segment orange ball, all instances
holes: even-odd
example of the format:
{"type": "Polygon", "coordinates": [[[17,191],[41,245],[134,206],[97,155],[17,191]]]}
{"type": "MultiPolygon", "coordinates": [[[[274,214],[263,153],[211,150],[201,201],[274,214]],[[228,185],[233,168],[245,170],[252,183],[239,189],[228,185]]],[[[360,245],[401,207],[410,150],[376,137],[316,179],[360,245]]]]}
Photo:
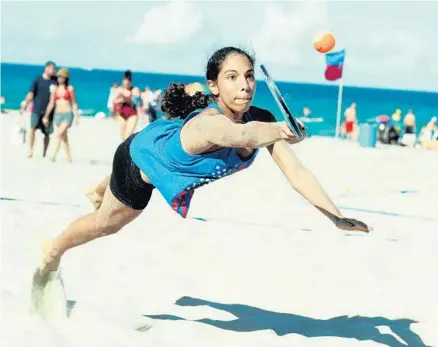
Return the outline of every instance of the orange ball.
{"type": "Polygon", "coordinates": [[[313,45],[316,50],[321,53],[326,53],[330,51],[334,48],[335,44],[335,38],[333,34],[328,32],[322,34],[317,36],[313,41],[313,45]]]}

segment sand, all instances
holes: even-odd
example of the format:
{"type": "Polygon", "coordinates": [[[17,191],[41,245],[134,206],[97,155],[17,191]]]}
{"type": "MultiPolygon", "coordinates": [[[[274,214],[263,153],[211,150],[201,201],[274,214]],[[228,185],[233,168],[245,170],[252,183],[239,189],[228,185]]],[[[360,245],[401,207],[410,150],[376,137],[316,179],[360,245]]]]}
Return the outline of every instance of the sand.
{"type": "Polygon", "coordinates": [[[39,133],[34,159],[26,159],[27,146],[12,141],[17,117],[12,114],[1,116],[2,331],[8,346],[232,346],[349,346],[438,346],[438,330],[436,265],[438,261],[438,215],[437,192],[438,155],[436,151],[382,146],[378,148],[361,148],[355,143],[320,137],[313,137],[293,147],[307,167],[314,172],[344,215],[362,220],[375,228],[371,234],[346,233],[338,229],[290,187],[264,149],[253,167],[199,189],[195,194],[188,219],[184,220],[171,210],[158,192],[154,193],[150,205],[141,216],[116,235],[97,240],[67,253],[61,267],[70,309],[70,319],[54,323],[43,322],[29,315],[28,310],[32,272],[40,260],[40,243],[43,238],[56,235],[75,218],[93,210],[83,194],[85,187],[96,184],[111,171],[112,156],[119,142],[118,124],[110,120],[81,119],[81,125],[70,130],[73,164],[66,163],[62,148],[57,163],[41,158],[42,138],[39,133]]]}

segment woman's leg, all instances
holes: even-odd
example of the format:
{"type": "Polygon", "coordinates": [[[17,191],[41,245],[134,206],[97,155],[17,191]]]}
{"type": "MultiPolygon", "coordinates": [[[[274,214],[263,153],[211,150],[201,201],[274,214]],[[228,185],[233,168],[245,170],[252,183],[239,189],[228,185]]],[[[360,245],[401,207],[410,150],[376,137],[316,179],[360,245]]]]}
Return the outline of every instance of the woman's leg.
{"type": "Polygon", "coordinates": [[[60,127],[58,125],[56,128],[55,136],[54,151],[52,156],[50,159],[51,161],[55,161],[56,159],[57,154],[59,150],[61,141],[60,127]]]}
{"type": "Polygon", "coordinates": [[[124,137],[123,140],[125,140],[134,133],[137,123],[138,117],[137,115],[129,117],[126,121],[126,124],[124,133],[124,137]]]}
{"type": "Polygon", "coordinates": [[[56,138],[55,142],[54,151],[51,160],[54,161],[55,161],[59,151],[61,142],[65,144],[64,137],[65,137],[68,126],[68,124],[66,123],[61,123],[57,128],[56,138]]]}
{"type": "Polygon", "coordinates": [[[95,210],[99,209],[102,203],[105,192],[110,183],[111,175],[109,175],[96,187],[94,187],[86,191],[85,194],[94,206],[95,210]]]}
{"type": "Polygon", "coordinates": [[[68,162],[71,163],[71,156],[69,144],[68,139],[68,131],[67,133],[68,127],[65,129],[64,136],[61,138],[64,146],[65,154],[66,152],[66,157],[68,162]]]}
{"type": "Polygon", "coordinates": [[[142,210],[135,210],[126,206],[115,197],[109,188],[107,188],[100,208],[92,213],[78,218],[73,222],[59,235],[55,238],[44,256],[42,272],[56,271],[63,255],[67,250],[89,242],[97,238],[113,234],[121,229],[141,214],[142,210]]]}
{"type": "Polygon", "coordinates": [[[126,127],[126,121],[120,114],[117,118],[120,126],[120,136],[122,141],[124,141],[124,135],[126,127]]]}

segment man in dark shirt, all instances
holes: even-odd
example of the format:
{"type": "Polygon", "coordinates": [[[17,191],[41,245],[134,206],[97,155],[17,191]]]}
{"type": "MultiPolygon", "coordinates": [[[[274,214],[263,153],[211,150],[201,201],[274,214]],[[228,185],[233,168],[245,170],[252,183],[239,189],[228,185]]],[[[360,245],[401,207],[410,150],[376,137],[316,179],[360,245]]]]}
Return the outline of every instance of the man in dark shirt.
{"type": "Polygon", "coordinates": [[[36,129],[40,129],[44,136],[44,145],[43,158],[46,154],[50,139],[50,134],[53,133],[53,111],[49,118],[50,121],[47,127],[43,124],[42,119],[46,111],[50,99],[52,88],[54,88],[56,84],[56,64],[50,61],[46,63],[43,74],[37,77],[33,82],[20,111],[22,112],[26,109],[29,103],[33,100],[33,108],[30,121],[29,148],[28,157],[32,157],[34,146],[36,129]]]}

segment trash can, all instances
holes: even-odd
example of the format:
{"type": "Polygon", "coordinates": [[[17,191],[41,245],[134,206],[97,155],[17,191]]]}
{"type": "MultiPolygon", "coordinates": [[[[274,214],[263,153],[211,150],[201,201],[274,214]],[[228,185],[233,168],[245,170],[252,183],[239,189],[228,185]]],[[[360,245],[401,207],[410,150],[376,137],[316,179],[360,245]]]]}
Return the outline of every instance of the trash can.
{"type": "Polygon", "coordinates": [[[363,123],[365,124],[360,124],[359,129],[359,145],[362,147],[376,147],[377,137],[377,130],[376,125],[371,124],[367,123],[363,123]]]}

